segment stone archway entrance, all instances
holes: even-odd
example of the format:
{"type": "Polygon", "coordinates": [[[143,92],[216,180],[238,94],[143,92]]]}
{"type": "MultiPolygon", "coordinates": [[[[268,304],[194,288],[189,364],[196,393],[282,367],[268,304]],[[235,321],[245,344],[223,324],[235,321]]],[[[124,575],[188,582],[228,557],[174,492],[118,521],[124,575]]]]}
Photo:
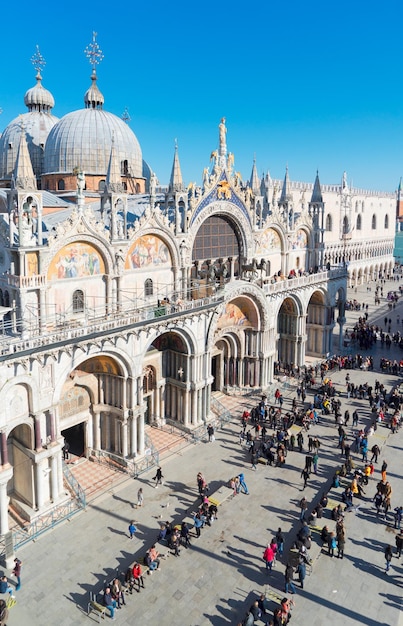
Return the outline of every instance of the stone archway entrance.
{"type": "Polygon", "coordinates": [[[299,323],[299,314],[296,302],[291,298],[286,298],[282,304],[278,316],[277,330],[278,332],[278,361],[291,367],[297,365],[302,365],[301,358],[301,348],[302,338],[298,331],[299,323]]]}
{"type": "Polygon", "coordinates": [[[263,359],[261,355],[262,335],[260,312],[255,302],[249,296],[239,296],[226,304],[218,320],[215,335],[215,343],[212,351],[211,370],[214,381],[212,385],[212,391],[223,391],[230,393],[236,388],[259,388],[264,385],[263,376],[263,359]]]}

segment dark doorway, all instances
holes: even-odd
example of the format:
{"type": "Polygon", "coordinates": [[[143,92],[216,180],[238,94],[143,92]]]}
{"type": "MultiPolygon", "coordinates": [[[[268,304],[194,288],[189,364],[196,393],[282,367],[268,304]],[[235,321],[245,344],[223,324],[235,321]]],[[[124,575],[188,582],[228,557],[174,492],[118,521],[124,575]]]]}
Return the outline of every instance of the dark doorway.
{"type": "Polygon", "coordinates": [[[70,448],[69,452],[72,455],[80,457],[83,456],[85,450],[84,431],[84,422],[83,422],[76,425],[61,432],[62,435],[66,440],[69,444],[70,448]]]}
{"type": "Polygon", "coordinates": [[[219,384],[216,383],[217,377],[218,365],[218,361],[220,357],[219,355],[212,357],[211,372],[212,375],[214,380],[213,380],[211,388],[212,391],[216,391],[220,390],[218,388],[219,384]]]}
{"type": "Polygon", "coordinates": [[[151,413],[151,396],[147,396],[143,399],[145,400],[144,419],[145,424],[149,425],[154,418],[151,413]]]}

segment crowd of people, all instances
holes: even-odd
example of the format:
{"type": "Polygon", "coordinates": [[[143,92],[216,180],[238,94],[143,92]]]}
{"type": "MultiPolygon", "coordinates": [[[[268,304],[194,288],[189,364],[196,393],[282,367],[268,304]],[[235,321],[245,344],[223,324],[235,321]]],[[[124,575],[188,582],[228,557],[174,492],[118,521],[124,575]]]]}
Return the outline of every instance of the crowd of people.
{"type": "MultiPolygon", "coordinates": [[[[332,369],[361,369],[363,357],[357,355],[346,357],[334,357],[314,367],[305,369],[296,387],[296,395],[285,409],[279,401],[280,394],[275,394],[275,404],[271,405],[264,395],[258,405],[244,412],[239,440],[250,459],[252,470],[256,470],[258,462],[266,460],[268,465],[286,467],[288,453],[304,454],[305,462],[301,469],[302,491],[312,475],[318,473],[321,439],[306,431],[322,420],[324,415],[333,414],[335,426],[334,437],[336,449],[335,454],[342,458],[341,466],[335,473],[331,487],[332,497],[339,497],[340,503],[328,512],[335,528],[331,529],[327,520],[320,531],[320,542],[329,557],[344,558],[347,537],[345,515],[358,508],[363,499],[373,501],[377,519],[396,528],[396,555],[400,557],[403,547],[403,534],[401,527],[403,506],[392,506],[392,488],[387,478],[387,463],[384,459],[380,468],[381,480],[377,481],[375,494],[365,491],[374,479],[381,450],[378,444],[370,442],[378,427],[390,426],[392,433],[397,432],[400,426],[403,407],[403,396],[398,387],[388,391],[377,379],[374,385],[355,382],[353,370],[346,373],[344,392],[336,394],[330,377],[332,369]],[[347,400],[358,400],[351,416],[349,408],[341,410],[343,396],[347,400]],[[321,386],[313,390],[313,402],[305,396],[310,386],[317,386],[314,379],[320,374],[321,386]]],[[[273,536],[264,549],[263,559],[267,575],[271,575],[277,559],[282,559],[284,566],[284,594],[294,594],[296,577],[302,590],[307,570],[310,566],[310,551],[312,543],[311,527],[318,527],[328,505],[328,494],[324,493],[310,513],[310,504],[304,496],[299,502],[301,527],[292,543],[292,552],[284,550],[284,538],[279,528],[282,539],[280,553],[277,534],[273,536]]],[[[288,623],[291,613],[283,610],[282,605],[273,608],[273,601],[263,595],[252,602],[242,623],[249,626],[259,619],[276,626],[288,623]]],[[[390,570],[392,546],[385,546],[385,574],[390,570]]],[[[296,465],[294,456],[290,465],[296,465]]]]}

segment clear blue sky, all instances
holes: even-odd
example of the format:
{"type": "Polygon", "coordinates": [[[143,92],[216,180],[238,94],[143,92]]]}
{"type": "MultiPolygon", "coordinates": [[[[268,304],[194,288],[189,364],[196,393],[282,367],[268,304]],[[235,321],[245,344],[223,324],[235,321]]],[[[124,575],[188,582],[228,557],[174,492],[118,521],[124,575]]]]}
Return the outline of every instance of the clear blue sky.
{"type": "Polygon", "coordinates": [[[255,155],[259,174],[268,170],[273,178],[283,178],[287,163],[291,180],[313,182],[317,168],[322,183],[340,183],[344,169],[354,186],[394,192],[403,173],[402,149],[403,129],[402,33],[403,4],[399,1],[378,2],[357,0],[332,3],[260,0],[253,3],[164,1],[148,2],[43,2],[36,4],[23,0],[15,5],[8,2],[2,7],[1,47],[3,60],[0,130],[26,109],[23,100],[25,91],[35,84],[35,71],[30,62],[37,43],[47,63],[43,71],[43,85],[53,93],[56,103],[53,113],[58,117],[83,107],[83,96],[90,83],[91,66],[83,53],[95,30],[105,58],[98,67],[98,85],[105,98],[105,109],[121,117],[126,106],[131,117],[130,126],[141,143],[143,155],[163,184],[169,180],[176,137],[184,180],[201,183],[203,168],[209,164],[210,152],[218,146],[218,125],[221,117],[227,117],[227,149],[235,154],[235,169],[248,179],[255,155]]]}

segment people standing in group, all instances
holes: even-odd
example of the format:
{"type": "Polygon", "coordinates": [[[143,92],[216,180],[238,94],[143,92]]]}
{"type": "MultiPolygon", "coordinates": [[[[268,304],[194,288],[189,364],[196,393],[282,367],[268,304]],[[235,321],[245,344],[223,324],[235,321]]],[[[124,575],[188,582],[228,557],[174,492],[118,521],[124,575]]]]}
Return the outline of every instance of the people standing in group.
{"type": "Polygon", "coordinates": [[[158,466],[156,472],[156,473],[153,479],[154,480],[156,481],[155,488],[158,488],[158,485],[162,485],[162,481],[163,477],[162,470],[160,466],[158,466]]]}
{"type": "Polygon", "coordinates": [[[304,497],[300,500],[299,504],[300,510],[300,521],[303,522],[304,522],[306,515],[308,507],[308,503],[305,497],[304,497]]]}
{"type": "Polygon", "coordinates": [[[302,559],[301,558],[296,568],[296,572],[298,576],[300,584],[302,590],[304,587],[304,582],[306,575],[306,564],[304,560],[302,559]]]}
{"type": "Polygon", "coordinates": [[[294,584],[293,585],[294,568],[290,562],[288,562],[285,569],[285,575],[284,573],[285,581],[285,593],[290,593],[295,594],[296,590],[294,584]]]}

